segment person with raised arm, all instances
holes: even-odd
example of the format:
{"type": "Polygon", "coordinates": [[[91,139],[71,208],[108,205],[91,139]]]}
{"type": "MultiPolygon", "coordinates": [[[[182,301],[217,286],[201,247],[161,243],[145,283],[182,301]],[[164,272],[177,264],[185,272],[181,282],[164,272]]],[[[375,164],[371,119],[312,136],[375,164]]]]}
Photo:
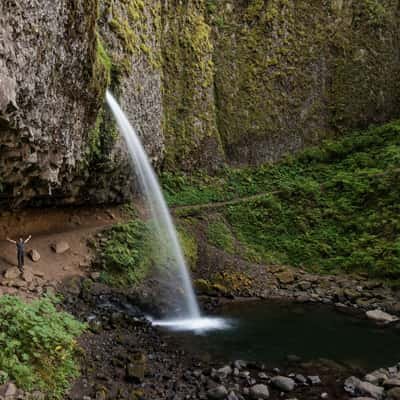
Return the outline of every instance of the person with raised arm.
{"type": "Polygon", "coordinates": [[[17,251],[17,255],[18,267],[22,273],[24,269],[24,264],[25,244],[30,240],[32,236],[30,234],[24,241],[21,237],[16,241],[11,239],[7,237],[6,240],[16,245],[17,251]]]}

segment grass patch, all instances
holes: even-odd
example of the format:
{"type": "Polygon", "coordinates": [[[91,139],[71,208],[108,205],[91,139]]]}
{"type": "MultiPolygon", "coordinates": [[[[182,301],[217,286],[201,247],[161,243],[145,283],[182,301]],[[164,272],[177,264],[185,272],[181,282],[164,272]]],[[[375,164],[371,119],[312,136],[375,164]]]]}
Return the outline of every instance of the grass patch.
{"type": "Polygon", "coordinates": [[[46,298],[34,301],[29,304],[25,303],[17,297],[3,295],[0,299],[0,369],[5,373],[1,376],[6,381],[11,379],[21,388],[28,391],[39,390],[47,394],[49,398],[56,399],[62,398],[65,392],[69,388],[70,380],[78,376],[78,366],[76,360],[77,347],[75,338],[83,332],[85,326],[66,313],[57,311],[53,300],[46,298]]]}
{"type": "MultiPolygon", "coordinates": [[[[373,127],[363,132],[357,132],[337,141],[329,141],[318,147],[311,148],[295,157],[290,157],[278,164],[238,170],[227,169],[212,177],[203,175],[175,177],[165,174],[163,180],[168,200],[173,205],[190,205],[229,200],[261,193],[266,193],[259,198],[227,206],[219,210],[230,226],[234,235],[250,252],[254,258],[266,263],[288,264],[322,272],[350,272],[367,271],[372,277],[400,279],[400,184],[400,121],[395,122],[379,127],[373,127]]],[[[217,225],[216,232],[222,227],[217,225]]],[[[211,240],[216,240],[211,233],[211,240]]]]}

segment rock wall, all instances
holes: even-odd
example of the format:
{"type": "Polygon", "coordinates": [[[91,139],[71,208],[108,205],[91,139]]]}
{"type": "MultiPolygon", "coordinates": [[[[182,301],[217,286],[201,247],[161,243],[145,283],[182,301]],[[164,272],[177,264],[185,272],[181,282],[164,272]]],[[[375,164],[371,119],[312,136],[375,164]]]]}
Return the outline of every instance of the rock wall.
{"type": "Polygon", "coordinates": [[[243,0],[226,1],[210,2],[209,19],[215,30],[215,49],[214,53],[215,71],[216,106],[218,117],[218,130],[222,139],[227,160],[235,164],[261,163],[267,161],[276,161],[284,155],[327,137],[353,128],[364,127],[371,123],[384,121],[399,115],[400,95],[400,41],[399,16],[400,2],[396,0],[243,0]]]}
{"type": "Polygon", "coordinates": [[[273,161],[329,136],[398,116],[400,101],[400,1],[396,0],[150,0],[37,0],[6,0],[0,3],[0,207],[69,203],[101,203],[122,201],[132,194],[131,176],[126,154],[104,101],[105,87],[111,88],[137,129],[156,168],[193,172],[200,168],[214,170],[225,163],[244,165],[273,161]]]}
{"type": "Polygon", "coordinates": [[[96,111],[97,95],[91,86],[91,63],[93,59],[96,16],[92,11],[94,1],[80,2],[43,0],[39,2],[27,0],[7,0],[0,3],[0,160],[1,204],[15,206],[33,199],[39,202],[43,199],[63,194],[67,197],[73,196],[73,180],[84,150],[84,141],[96,111]]]}

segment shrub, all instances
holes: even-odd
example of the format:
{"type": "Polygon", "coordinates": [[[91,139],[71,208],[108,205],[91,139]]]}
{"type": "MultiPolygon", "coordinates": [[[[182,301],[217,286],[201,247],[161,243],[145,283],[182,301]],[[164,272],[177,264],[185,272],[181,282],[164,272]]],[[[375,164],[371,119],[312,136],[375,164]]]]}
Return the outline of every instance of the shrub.
{"type": "Polygon", "coordinates": [[[78,366],[75,359],[77,348],[75,337],[82,333],[85,326],[66,313],[57,311],[53,300],[49,298],[34,301],[29,304],[24,302],[17,297],[3,296],[0,299],[0,369],[7,374],[7,378],[16,382],[17,386],[29,391],[37,389],[47,393],[49,398],[56,399],[61,398],[68,387],[70,380],[78,375],[78,366]]]}

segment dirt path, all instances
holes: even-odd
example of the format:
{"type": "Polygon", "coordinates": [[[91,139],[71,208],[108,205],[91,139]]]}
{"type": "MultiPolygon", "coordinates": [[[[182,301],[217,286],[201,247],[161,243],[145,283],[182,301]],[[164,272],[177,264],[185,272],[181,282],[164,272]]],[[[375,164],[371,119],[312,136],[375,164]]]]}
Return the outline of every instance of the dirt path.
{"type": "Polygon", "coordinates": [[[198,210],[203,209],[213,209],[231,205],[238,204],[242,202],[260,199],[268,195],[275,194],[280,191],[274,191],[272,192],[267,192],[261,193],[254,195],[246,196],[232,199],[232,200],[217,202],[212,202],[200,204],[180,206],[176,206],[172,207],[172,211],[182,211],[194,209],[198,210]]]}
{"type": "MultiPolygon", "coordinates": [[[[128,217],[121,207],[109,207],[107,208],[79,208],[26,210],[19,213],[6,213],[0,216],[0,277],[8,269],[17,266],[16,246],[4,240],[7,235],[16,240],[20,235],[24,238],[32,233],[32,238],[26,246],[26,253],[33,249],[39,252],[40,260],[34,263],[26,254],[25,259],[26,268],[54,285],[71,276],[82,276],[88,273],[90,262],[94,255],[93,251],[88,245],[88,240],[98,232],[116,223],[126,221],[128,217]],[[52,250],[51,245],[61,240],[67,242],[70,248],[65,253],[57,254],[52,250]]],[[[15,292],[8,289],[16,285],[5,282],[3,277],[1,282],[7,289],[2,288],[3,293],[15,292]]]]}

